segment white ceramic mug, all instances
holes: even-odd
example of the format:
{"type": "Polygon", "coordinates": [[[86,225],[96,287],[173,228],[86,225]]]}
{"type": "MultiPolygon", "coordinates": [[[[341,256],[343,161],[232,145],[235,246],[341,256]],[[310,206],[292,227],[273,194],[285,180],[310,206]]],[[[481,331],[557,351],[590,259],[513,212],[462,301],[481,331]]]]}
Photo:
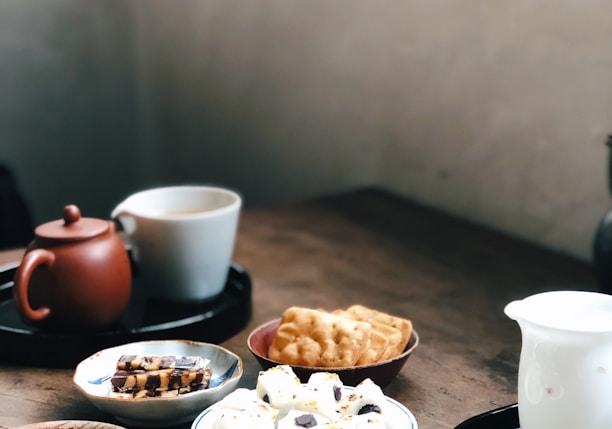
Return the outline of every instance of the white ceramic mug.
{"type": "Polygon", "coordinates": [[[147,290],[148,295],[155,298],[186,302],[203,301],[216,297],[224,290],[232,260],[235,240],[242,200],[237,193],[225,188],[206,186],[170,186],[141,191],[128,197],[113,210],[111,216],[119,221],[128,235],[132,249],[132,256],[136,265],[139,280],[147,290]]]}

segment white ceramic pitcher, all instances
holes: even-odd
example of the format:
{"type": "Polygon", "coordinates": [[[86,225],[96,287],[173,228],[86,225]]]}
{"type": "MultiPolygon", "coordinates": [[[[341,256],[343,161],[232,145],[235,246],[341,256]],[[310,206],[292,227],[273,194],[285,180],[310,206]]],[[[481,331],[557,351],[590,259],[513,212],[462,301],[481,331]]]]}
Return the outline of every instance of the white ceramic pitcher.
{"type": "Polygon", "coordinates": [[[518,406],[521,429],[612,429],[612,296],[600,293],[579,291],[553,291],[538,294],[509,303],[505,308],[505,313],[519,324],[522,336],[522,343],[518,375],[518,406]]]}

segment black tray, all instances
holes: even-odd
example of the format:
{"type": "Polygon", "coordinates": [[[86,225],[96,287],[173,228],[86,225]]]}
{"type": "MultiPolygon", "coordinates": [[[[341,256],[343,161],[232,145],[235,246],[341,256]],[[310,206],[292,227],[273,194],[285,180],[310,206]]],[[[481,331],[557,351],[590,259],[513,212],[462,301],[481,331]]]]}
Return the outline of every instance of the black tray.
{"type": "Polygon", "coordinates": [[[163,339],[184,339],[214,343],[225,341],[243,328],[250,321],[252,307],[251,300],[252,286],[249,274],[242,268],[234,263],[230,269],[227,284],[220,296],[211,301],[197,304],[180,304],[141,299],[141,287],[135,279],[132,298],[127,310],[117,324],[103,331],[89,332],[52,332],[23,322],[17,312],[12,297],[12,280],[18,264],[0,266],[0,360],[29,365],[59,368],[72,368],[85,358],[102,349],[130,342],[163,339]]]}
{"type": "Polygon", "coordinates": [[[520,429],[518,413],[518,406],[517,403],[505,406],[481,414],[468,419],[456,426],[455,429],[520,429]]]}

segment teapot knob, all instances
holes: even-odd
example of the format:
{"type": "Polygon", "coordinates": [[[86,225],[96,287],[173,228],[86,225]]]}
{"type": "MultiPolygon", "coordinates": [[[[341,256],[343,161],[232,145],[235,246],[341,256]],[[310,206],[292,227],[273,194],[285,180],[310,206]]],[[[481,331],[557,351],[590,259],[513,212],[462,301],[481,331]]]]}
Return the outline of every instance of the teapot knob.
{"type": "Polygon", "coordinates": [[[63,215],[63,219],[65,223],[64,225],[66,226],[76,222],[81,218],[81,213],[79,208],[75,205],[68,205],[64,207],[63,215]]]}

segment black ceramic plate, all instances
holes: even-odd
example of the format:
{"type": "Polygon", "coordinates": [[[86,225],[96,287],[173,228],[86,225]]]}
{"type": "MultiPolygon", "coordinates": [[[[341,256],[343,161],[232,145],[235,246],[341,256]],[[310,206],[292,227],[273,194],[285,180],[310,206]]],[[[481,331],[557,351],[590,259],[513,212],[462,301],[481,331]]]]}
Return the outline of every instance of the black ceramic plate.
{"type": "Polygon", "coordinates": [[[470,418],[455,427],[455,429],[520,429],[518,414],[518,408],[517,404],[513,404],[495,409],[470,418]]]}
{"type": "Polygon", "coordinates": [[[220,296],[209,302],[196,304],[182,304],[140,299],[138,291],[142,289],[135,279],[134,292],[128,309],[116,325],[103,331],[91,332],[53,332],[24,323],[17,313],[12,297],[12,280],[18,264],[0,266],[0,360],[30,365],[48,367],[71,368],[83,359],[102,349],[130,342],[161,339],[184,339],[214,343],[219,343],[231,337],[243,328],[251,317],[251,296],[252,288],[250,276],[244,269],[236,265],[231,267],[225,289],[220,296]]]}

